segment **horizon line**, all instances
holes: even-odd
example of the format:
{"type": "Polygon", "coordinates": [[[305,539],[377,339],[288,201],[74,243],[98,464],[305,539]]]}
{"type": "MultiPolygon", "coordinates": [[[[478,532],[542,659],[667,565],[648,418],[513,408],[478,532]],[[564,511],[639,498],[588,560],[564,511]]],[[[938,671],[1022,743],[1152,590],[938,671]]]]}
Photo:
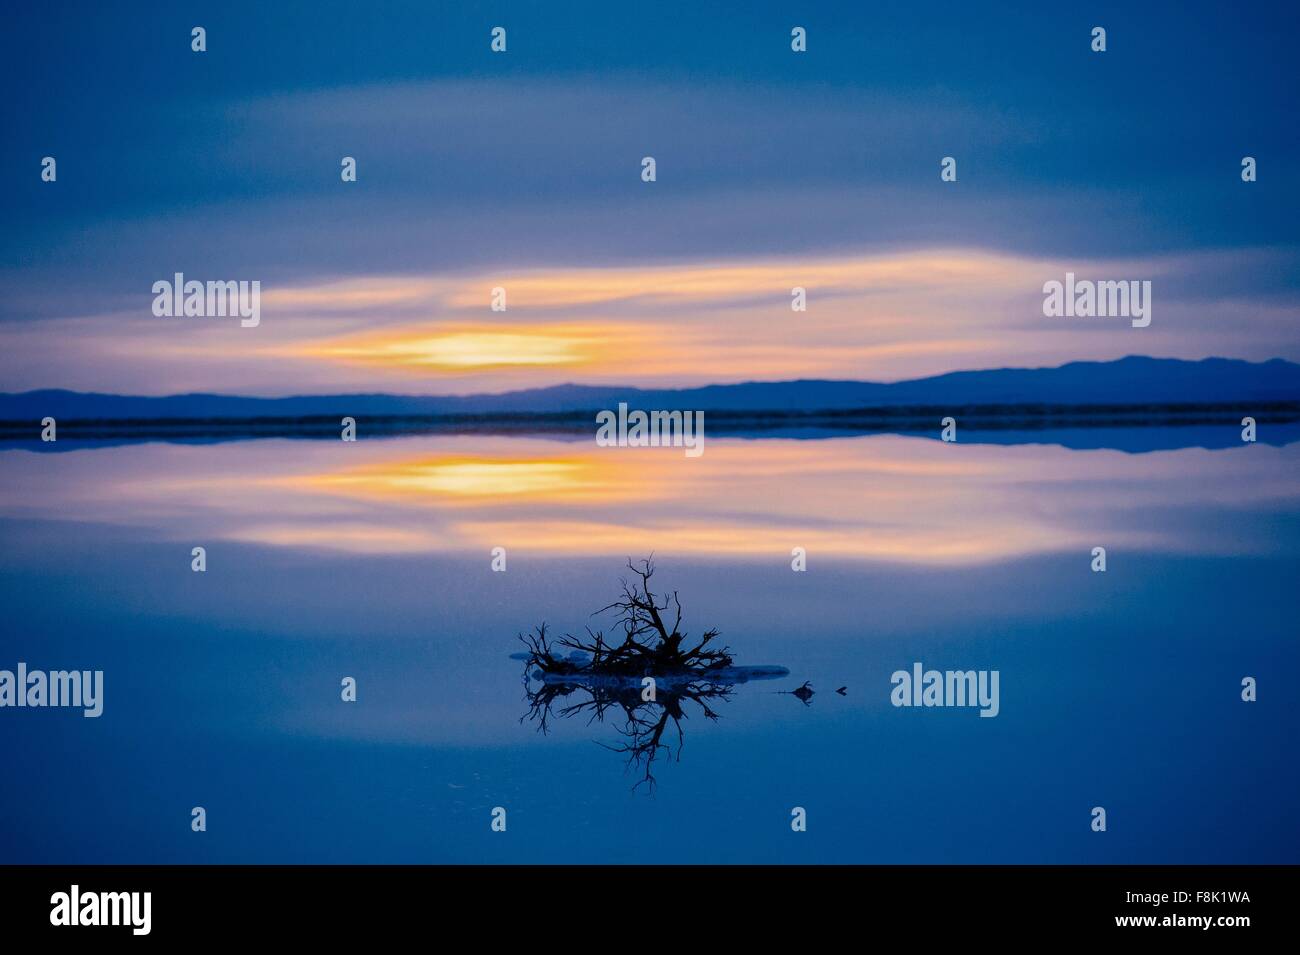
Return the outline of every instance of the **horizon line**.
{"type": "Polygon", "coordinates": [[[158,400],[207,397],[263,401],[280,401],[304,399],[368,397],[385,397],[411,399],[459,399],[494,398],[567,389],[588,389],[613,388],[636,392],[679,392],[718,388],[812,384],[889,386],[931,381],[955,375],[1012,372],[1054,371],[1081,365],[1111,366],[1134,361],[1162,362],[1183,365],[1199,365],[1209,362],[1225,362],[1255,366],[1282,364],[1300,368],[1300,363],[1278,356],[1258,361],[1212,355],[1197,359],[1131,354],[1115,359],[1078,359],[1055,365],[1023,366],[999,366],[955,369],[935,374],[889,381],[843,378],[794,378],[713,382],[695,385],[633,385],[617,383],[567,381],[559,383],[488,392],[441,393],[382,391],[298,393],[283,395],[245,394],[205,391],[150,394],[80,390],[58,386],[31,389],[17,392],[0,391],[0,398],[17,398],[48,393],[57,393],[85,397],[104,397],[158,400]]]}

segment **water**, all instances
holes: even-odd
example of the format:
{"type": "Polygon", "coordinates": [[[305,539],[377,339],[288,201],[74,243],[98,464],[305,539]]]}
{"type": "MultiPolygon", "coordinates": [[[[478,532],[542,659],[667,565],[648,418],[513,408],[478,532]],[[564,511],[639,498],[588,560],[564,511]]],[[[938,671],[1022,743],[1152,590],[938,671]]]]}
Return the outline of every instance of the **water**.
{"type": "Polygon", "coordinates": [[[1130,452],[1036,444],[991,445],[883,435],[812,440],[713,438],[696,460],[675,449],[603,449],[568,439],[466,435],[339,441],[266,440],[190,445],[150,443],[38,453],[11,445],[0,451],[0,668],[103,669],[104,716],[57,709],[0,709],[0,862],[1298,862],[1294,593],[1300,561],[1300,444],[1130,452]],[[545,736],[529,720],[515,635],[545,621],[553,631],[580,631],[617,594],[626,559],[655,553],[655,583],[679,593],[691,635],[716,626],[741,665],[788,666],[788,679],[740,684],[710,720],[688,705],[682,746],[654,762],[652,791],[619,752],[616,724],[552,718],[545,736]],[[973,709],[892,707],[890,675],[918,661],[927,667],[1000,671],[1000,715],[989,720],[973,709]],[[1259,702],[1240,701],[1242,677],[1259,679],[1259,702]],[[1091,548],[1107,547],[1107,573],[1090,572],[1091,548]],[[189,570],[194,545],[207,547],[207,573],[189,570]],[[807,548],[808,572],[791,572],[791,548],[807,548]],[[358,702],[339,700],[343,677],[357,678],[358,702]],[[507,548],[508,572],[490,572],[494,546],[507,548]],[[1092,807],[1106,807],[1108,831],[1090,831],[1092,807]],[[816,689],[809,705],[786,693],[806,680],[816,689]],[[207,832],[190,831],[193,806],[207,809],[207,832]],[[490,831],[492,808],[507,809],[507,832],[490,831]],[[791,832],[792,808],[806,809],[808,831],[791,832]]]}

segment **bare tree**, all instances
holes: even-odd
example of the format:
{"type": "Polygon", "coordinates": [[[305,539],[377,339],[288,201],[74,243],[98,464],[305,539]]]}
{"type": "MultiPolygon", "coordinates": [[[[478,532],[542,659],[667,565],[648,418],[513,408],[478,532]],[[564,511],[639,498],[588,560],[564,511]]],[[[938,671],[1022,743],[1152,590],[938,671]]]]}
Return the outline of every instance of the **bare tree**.
{"type": "Polygon", "coordinates": [[[654,764],[662,754],[673,755],[672,735],[676,736],[676,758],[680,760],[684,739],[683,721],[691,708],[712,722],[720,717],[710,703],[729,699],[738,677],[729,648],[712,646],[719,630],[710,629],[692,641],[682,629],[682,608],[676,592],[659,595],[652,590],[653,558],[627,563],[633,577],[621,579],[622,596],[591,615],[613,614],[616,637],[607,640],[604,630],[586,628],[584,637],[568,633],[554,640],[543,623],[519,638],[527,649],[524,682],[529,711],[520,719],[537,722],[539,732],[547,734],[552,720],[586,716],[588,724],[611,722],[623,740],[615,745],[598,744],[626,756],[627,768],[642,774],[634,789],[644,786],[655,790],[654,764]],[[641,678],[659,676],[654,694],[643,696],[641,678]],[[529,681],[540,676],[539,687],[529,681]]]}
{"type": "Polygon", "coordinates": [[[586,637],[566,634],[550,645],[544,624],[520,638],[530,652],[529,668],[537,667],[545,674],[584,673],[610,675],[676,674],[729,667],[734,662],[728,648],[715,649],[710,645],[720,633],[716,628],[706,631],[694,646],[687,646],[686,634],[681,631],[682,608],[676,591],[661,597],[652,592],[650,584],[654,571],[653,558],[647,558],[637,567],[629,558],[628,567],[636,576],[636,580],[621,579],[623,591],[619,599],[595,612],[594,616],[615,611],[615,625],[622,630],[622,640],[607,641],[603,630],[586,629],[586,637]],[[561,646],[590,658],[580,662],[571,657],[562,659],[555,650],[561,646]],[[670,614],[673,619],[670,627],[666,621],[670,614]]]}

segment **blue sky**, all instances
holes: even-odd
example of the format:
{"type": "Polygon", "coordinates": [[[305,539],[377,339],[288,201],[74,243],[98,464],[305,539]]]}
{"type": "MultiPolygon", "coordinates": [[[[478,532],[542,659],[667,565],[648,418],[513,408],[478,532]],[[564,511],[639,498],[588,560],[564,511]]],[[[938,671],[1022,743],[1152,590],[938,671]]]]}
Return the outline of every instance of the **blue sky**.
{"type": "MultiPolygon", "coordinates": [[[[167,343],[197,336],[149,324],[150,283],[180,270],[199,278],[258,278],[266,288],[336,288],[340,282],[464,281],[487,288],[536,270],[622,269],[636,287],[636,270],[762,263],[840,262],[886,255],[994,255],[1018,262],[1015,283],[969,299],[970,322],[999,329],[970,349],[938,344],[975,337],[939,329],[952,298],[903,302],[920,349],[907,359],[898,321],[870,337],[894,359],[833,367],[817,356],[852,341],[848,312],[835,315],[839,338],[815,341],[806,367],[755,360],[711,377],[897,377],[965,367],[1111,357],[1129,353],[1300,358],[1297,317],[1295,6],[1267,4],[1247,10],[1208,4],[1041,6],[786,4],[421,4],[67,4],[16,13],[0,41],[12,96],[6,100],[0,322],[7,326],[9,391],[37,385],[167,392],[182,378],[213,389],[269,393],[279,382],[216,359],[208,370],[167,343]],[[1156,331],[1143,338],[1052,329],[1024,344],[1039,286],[1076,262],[1106,278],[1160,277],[1156,331]],[[650,187],[638,177],[641,156],[655,155],[660,179],[650,187]],[[939,183],[939,158],[958,157],[959,182],[939,183]],[[792,54],[788,35],[795,24],[808,29],[808,53],[792,54]],[[340,184],[339,158],[357,157],[359,182],[340,184]],[[1259,182],[1240,182],[1241,156],[1258,158],[1259,182]],[[58,183],[39,181],[42,156],[58,158],[58,183]],[[208,52],[190,52],[191,26],[208,29],[208,52]],[[491,53],[489,30],[507,28],[508,53],[491,53]],[[1088,49],[1093,25],[1108,29],[1106,53],[1088,49]],[[106,339],[119,347],[105,369],[106,339]]],[[[357,368],[298,364],[284,378],[288,391],[343,386],[450,392],[544,382],[532,372],[396,380],[357,368]]],[[[315,344],[391,323],[384,296],[345,316],[289,313],[259,340],[284,357],[290,339],[317,355],[315,344]]],[[[418,320],[429,331],[467,318],[430,299],[418,320]]],[[[774,348],[793,344],[766,312],[747,321],[774,348]]],[[[553,369],[559,380],[628,375],[585,366],[553,369]]],[[[652,318],[612,309],[599,322],[645,326],[652,318]]],[[[871,288],[849,302],[869,326],[871,288]]],[[[528,314],[523,301],[513,320],[557,322],[557,314],[528,314]]],[[[729,303],[731,313],[767,294],[758,291],[729,303]]],[[[654,380],[707,380],[673,369],[654,380]]]]}

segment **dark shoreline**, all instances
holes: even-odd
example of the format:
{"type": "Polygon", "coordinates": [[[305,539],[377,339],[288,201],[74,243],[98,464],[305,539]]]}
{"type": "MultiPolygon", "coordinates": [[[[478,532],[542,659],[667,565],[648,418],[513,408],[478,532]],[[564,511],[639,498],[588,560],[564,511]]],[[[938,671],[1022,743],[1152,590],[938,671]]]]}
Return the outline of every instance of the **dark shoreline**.
{"type": "MultiPolygon", "coordinates": [[[[1149,450],[1193,446],[1220,448],[1239,446],[1242,417],[1253,417],[1260,427],[1259,443],[1278,445],[1300,440],[1300,400],[1226,403],[1067,405],[1038,404],[942,406],[924,405],[802,411],[764,411],[704,410],[707,435],[738,437],[783,437],[811,439],[873,434],[900,434],[938,437],[943,417],[956,418],[960,436],[979,435],[981,443],[1057,443],[1075,447],[1112,447],[1124,450],[1149,450]],[[1072,433],[1073,439],[1051,438],[1058,432],[1072,433]],[[1122,433],[1132,438],[1116,442],[1110,436],[1122,433]],[[1167,439],[1157,440],[1154,433],[1160,428],[1167,439]]],[[[58,442],[42,442],[40,421],[0,420],[0,445],[52,451],[107,444],[164,441],[202,443],[264,438],[338,440],[346,408],[335,414],[294,417],[61,419],[57,423],[58,442]]],[[[407,415],[353,415],[360,438],[389,437],[408,435],[527,435],[577,439],[594,434],[596,410],[574,412],[407,415]]]]}
{"type": "MultiPolygon", "coordinates": [[[[1130,404],[1083,405],[1043,404],[914,405],[815,410],[778,410],[744,411],[724,409],[702,411],[712,431],[821,426],[847,429],[925,431],[937,428],[942,418],[952,416],[963,426],[982,430],[1108,427],[1146,427],[1238,423],[1246,415],[1261,423],[1300,422],[1300,401],[1243,401],[1230,403],[1130,404]]],[[[343,417],[353,417],[359,426],[388,433],[501,433],[557,431],[579,433],[594,429],[597,409],[585,411],[375,415],[358,414],[341,407],[336,413],[303,416],[66,418],[57,420],[58,432],[84,436],[129,435],[285,435],[337,434],[343,417]]],[[[23,439],[41,431],[39,420],[0,420],[0,439],[23,439]]]]}

